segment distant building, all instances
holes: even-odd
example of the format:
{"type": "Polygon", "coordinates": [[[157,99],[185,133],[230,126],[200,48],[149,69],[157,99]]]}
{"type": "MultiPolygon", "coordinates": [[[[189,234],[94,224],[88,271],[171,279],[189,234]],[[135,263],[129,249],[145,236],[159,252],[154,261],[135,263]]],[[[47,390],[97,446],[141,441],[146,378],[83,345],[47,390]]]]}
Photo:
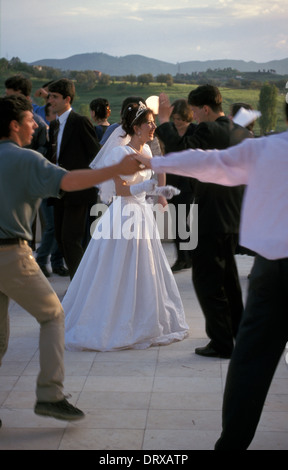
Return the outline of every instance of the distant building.
{"type": "Polygon", "coordinates": [[[102,73],[103,72],[99,71],[94,70],[95,76],[96,74],[96,79],[100,79],[102,75],[102,73]]]}

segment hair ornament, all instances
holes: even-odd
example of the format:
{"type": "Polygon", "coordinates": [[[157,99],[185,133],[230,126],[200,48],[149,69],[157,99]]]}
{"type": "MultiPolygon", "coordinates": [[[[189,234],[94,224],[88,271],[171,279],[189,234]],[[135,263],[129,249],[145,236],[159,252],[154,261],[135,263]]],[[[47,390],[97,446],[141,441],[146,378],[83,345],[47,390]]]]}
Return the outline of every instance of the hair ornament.
{"type": "Polygon", "coordinates": [[[143,112],[147,110],[147,109],[146,105],[142,102],[140,100],[139,105],[139,106],[134,119],[131,124],[133,124],[143,112]]]}

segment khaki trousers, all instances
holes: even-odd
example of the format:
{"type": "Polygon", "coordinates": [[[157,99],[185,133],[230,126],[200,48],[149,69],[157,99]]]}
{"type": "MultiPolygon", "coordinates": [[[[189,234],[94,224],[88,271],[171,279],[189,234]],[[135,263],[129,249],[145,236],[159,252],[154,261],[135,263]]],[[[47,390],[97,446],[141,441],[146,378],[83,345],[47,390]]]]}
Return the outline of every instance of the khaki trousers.
{"type": "Polygon", "coordinates": [[[36,395],[38,401],[47,401],[54,402],[63,399],[64,365],[63,361],[64,349],[64,313],[59,299],[46,278],[43,274],[34,258],[31,249],[24,240],[17,245],[0,245],[0,364],[7,350],[9,338],[9,317],[8,310],[10,297],[37,320],[40,326],[39,348],[40,352],[40,372],[37,379],[36,395]]]}

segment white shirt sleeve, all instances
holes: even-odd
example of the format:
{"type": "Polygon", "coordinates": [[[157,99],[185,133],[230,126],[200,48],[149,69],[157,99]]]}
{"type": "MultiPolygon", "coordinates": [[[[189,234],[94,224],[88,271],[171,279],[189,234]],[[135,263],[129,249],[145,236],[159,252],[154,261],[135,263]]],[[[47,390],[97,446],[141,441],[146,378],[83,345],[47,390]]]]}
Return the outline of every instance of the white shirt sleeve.
{"type": "Polygon", "coordinates": [[[158,173],[169,173],[182,175],[198,179],[199,181],[231,186],[247,184],[249,176],[249,170],[255,158],[255,154],[251,141],[255,146],[255,139],[249,139],[236,146],[223,150],[193,150],[191,149],[175,153],[170,153],[163,157],[154,157],[151,162],[152,170],[158,173]]]}

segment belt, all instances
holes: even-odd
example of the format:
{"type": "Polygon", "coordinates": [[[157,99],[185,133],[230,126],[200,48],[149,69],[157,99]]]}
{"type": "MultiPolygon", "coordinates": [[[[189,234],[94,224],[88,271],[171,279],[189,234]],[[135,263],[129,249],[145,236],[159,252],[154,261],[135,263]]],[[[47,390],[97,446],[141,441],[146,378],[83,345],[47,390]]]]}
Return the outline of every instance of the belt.
{"type": "Polygon", "coordinates": [[[0,239],[0,246],[9,245],[19,245],[24,243],[28,241],[25,240],[20,238],[8,238],[6,239],[0,239]]]}

